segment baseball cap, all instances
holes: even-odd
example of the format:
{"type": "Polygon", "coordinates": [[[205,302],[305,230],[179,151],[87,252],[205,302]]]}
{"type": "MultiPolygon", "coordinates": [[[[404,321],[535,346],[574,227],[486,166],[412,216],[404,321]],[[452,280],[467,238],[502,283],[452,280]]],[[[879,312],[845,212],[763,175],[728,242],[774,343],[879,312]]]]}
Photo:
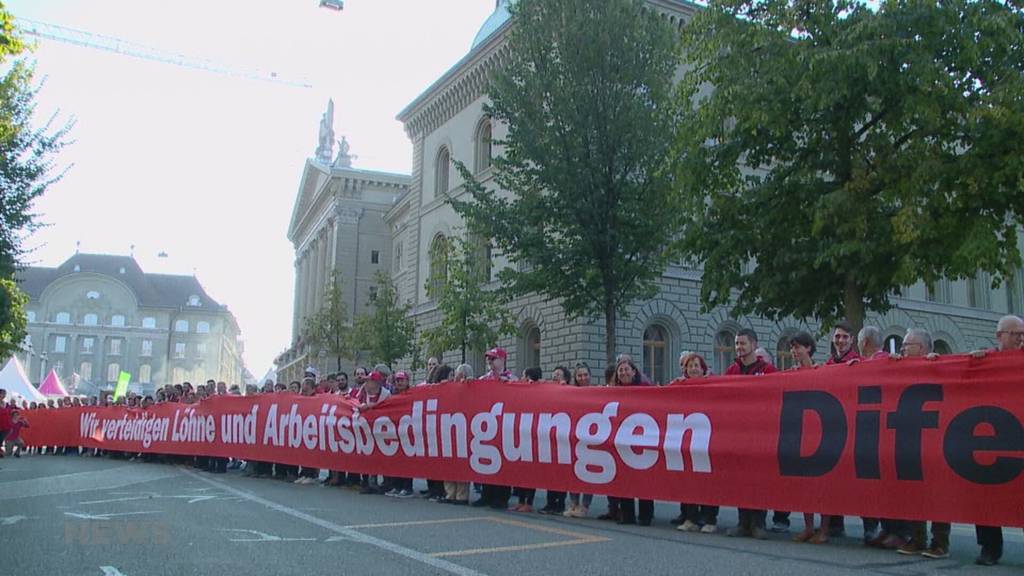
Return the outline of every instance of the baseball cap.
{"type": "Polygon", "coordinates": [[[367,378],[379,382],[384,382],[386,379],[383,373],[379,371],[374,370],[369,374],[367,378]]]}
{"type": "Polygon", "coordinates": [[[503,360],[507,360],[507,352],[503,348],[499,347],[495,347],[485,353],[485,357],[490,358],[499,358],[503,360]]]}

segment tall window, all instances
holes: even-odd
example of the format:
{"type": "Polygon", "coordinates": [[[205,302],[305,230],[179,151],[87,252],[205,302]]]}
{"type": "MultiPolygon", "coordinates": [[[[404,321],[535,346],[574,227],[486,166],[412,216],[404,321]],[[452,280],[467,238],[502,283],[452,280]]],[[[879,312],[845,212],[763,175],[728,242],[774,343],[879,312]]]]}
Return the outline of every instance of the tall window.
{"type": "Polygon", "coordinates": [[[975,308],[989,309],[990,305],[990,290],[989,275],[984,272],[978,272],[975,277],[966,279],[967,284],[968,306],[975,308]]]}
{"type": "Polygon", "coordinates": [[[66,349],[66,336],[56,336],[54,340],[54,345],[53,352],[58,353],[64,353],[66,349]]]}
{"type": "Polygon", "coordinates": [[[139,368],[139,374],[138,378],[140,383],[145,384],[151,383],[151,366],[148,364],[142,364],[139,368]]]}
{"type": "Polygon", "coordinates": [[[109,342],[109,355],[120,355],[122,352],[122,339],[111,339],[109,342]]]}
{"type": "Polygon", "coordinates": [[[372,250],[371,253],[371,259],[370,257],[371,264],[379,264],[380,256],[380,252],[377,250],[372,250]]]}
{"type": "Polygon", "coordinates": [[[476,172],[482,172],[492,165],[493,152],[492,145],[492,124],[490,118],[485,118],[479,125],[476,136],[476,145],[475,164],[476,172]]]}
{"type": "Polygon", "coordinates": [[[653,324],[645,329],[643,336],[643,371],[656,383],[662,384],[670,380],[666,367],[667,338],[665,329],[661,325],[653,324]]]}
{"type": "Polygon", "coordinates": [[[401,241],[395,244],[394,249],[395,253],[394,258],[394,272],[400,272],[402,267],[402,262],[403,250],[401,241]]]}
{"type": "Polygon", "coordinates": [[[722,374],[735,361],[735,333],[730,329],[722,329],[717,334],[715,340],[715,355],[716,369],[717,373],[722,374]]]}
{"type": "Polygon", "coordinates": [[[790,342],[791,336],[787,334],[780,337],[776,347],[776,352],[775,365],[780,370],[787,370],[791,368],[796,364],[790,349],[790,342]]]}
{"type": "Polygon", "coordinates": [[[153,344],[152,340],[142,340],[141,344],[141,348],[140,355],[146,357],[152,356],[152,352],[153,344]]]}
{"type": "Polygon", "coordinates": [[[199,321],[196,325],[196,332],[200,334],[208,334],[210,331],[210,323],[206,321],[199,321]]]}
{"type": "Polygon", "coordinates": [[[431,243],[429,251],[430,265],[428,280],[428,294],[432,297],[436,294],[447,281],[448,251],[448,243],[447,238],[442,234],[438,234],[431,243]]]}
{"type": "Polygon", "coordinates": [[[891,354],[899,354],[903,341],[902,335],[890,335],[883,340],[883,350],[891,354]]]}
{"type": "Polygon", "coordinates": [[[117,314],[111,317],[111,327],[125,327],[125,316],[117,314]]]}
{"type": "Polygon", "coordinates": [[[89,313],[84,315],[83,320],[83,324],[87,326],[96,326],[98,323],[98,318],[97,314],[93,313],[89,313]]]}
{"type": "Polygon", "coordinates": [[[206,355],[207,351],[207,346],[205,342],[200,342],[196,344],[196,354],[198,357],[202,357],[206,355]]]}
{"type": "Polygon", "coordinates": [[[55,317],[55,322],[58,324],[62,324],[66,325],[71,323],[70,313],[66,312],[58,312],[55,317]]]}
{"type": "Polygon", "coordinates": [[[150,329],[156,328],[156,319],[153,317],[144,317],[142,320],[142,327],[150,329]]]}
{"type": "Polygon", "coordinates": [[[438,153],[435,165],[435,197],[439,197],[449,190],[449,176],[451,160],[449,151],[447,147],[442,147],[438,153]]]}
{"type": "Polygon", "coordinates": [[[107,375],[107,382],[115,382],[118,380],[120,372],[120,366],[117,362],[108,364],[107,375]]]}
{"type": "Polygon", "coordinates": [[[64,360],[58,360],[53,361],[52,368],[59,376],[64,377],[64,360]]]}
{"type": "Polygon", "coordinates": [[[186,344],[183,342],[176,342],[175,345],[175,350],[174,357],[180,359],[185,357],[186,348],[186,344]]]}
{"type": "Polygon", "coordinates": [[[94,338],[90,337],[86,337],[81,339],[81,351],[87,354],[93,352],[94,344],[94,338]]]}
{"type": "Polygon", "coordinates": [[[83,361],[80,366],[79,373],[80,378],[85,381],[91,381],[92,377],[92,362],[88,361],[83,361]]]}
{"type": "Polygon", "coordinates": [[[29,322],[35,322],[36,320],[36,314],[34,310],[28,310],[26,313],[28,323],[29,322]]]}
{"type": "Polygon", "coordinates": [[[539,327],[535,325],[532,325],[527,328],[524,338],[524,344],[525,344],[523,369],[534,367],[541,367],[541,333],[539,327]]]}
{"type": "Polygon", "coordinates": [[[189,322],[186,320],[177,320],[175,323],[175,332],[179,332],[186,333],[189,331],[189,322]]]}

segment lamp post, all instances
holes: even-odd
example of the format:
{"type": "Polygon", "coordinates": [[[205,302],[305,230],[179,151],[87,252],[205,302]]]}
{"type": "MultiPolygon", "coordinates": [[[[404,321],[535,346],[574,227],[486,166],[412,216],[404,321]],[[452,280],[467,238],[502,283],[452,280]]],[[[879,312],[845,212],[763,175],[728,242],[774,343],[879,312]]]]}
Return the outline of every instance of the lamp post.
{"type": "Polygon", "coordinates": [[[38,381],[40,385],[46,377],[45,367],[48,358],[45,351],[39,354],[40,364],[40,376],[38,381]]]}

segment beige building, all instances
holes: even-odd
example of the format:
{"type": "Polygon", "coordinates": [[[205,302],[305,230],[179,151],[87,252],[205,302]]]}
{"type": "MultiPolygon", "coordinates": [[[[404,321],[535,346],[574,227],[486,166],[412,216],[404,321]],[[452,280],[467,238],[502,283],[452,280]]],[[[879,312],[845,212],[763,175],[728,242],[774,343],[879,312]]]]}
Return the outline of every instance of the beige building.
{"type": "Polygon", "coordinates": [[[17,274],[19,285],[31,298],[27,307],[28,335],[21,358],[32,381],[38,384],[50,369],[55,369],[67,388],[71,383],[73,373],[79,377],[78,393],[87,394],[113,387],[121,371],[130,372],[133,387],[148,392],[165,383],[200,382],[210,378],[240,384],[244,368],[237,322],[227,307],[213,300],[195,277],[145,273],[132,257],[77,253],[56,268],[28,267],[17,274]]]}
{"type": "MultiPolygon", "coordinates": [[[[337,371],[336,360],[318,354],[301,338],[307,319],[321,309],[325,301],[325,290],[331,278],[332,270],[338,271],[350,321],[365,310],[376,290],[374,276],[379,270],[388,274],[402,257],[401,249],[393,253],[391,232],[384,220],[385,215],[408,190],[409,176],[353,168],[347,140],[338,141],[339,150],[333,160],[333,104],[329,104],[321,124],[320,142],[314,157],[306,161],[288,230],[288,237],[295,249],[295,290],[291,346],[276,358],[279,382],[299,379],[307,366],[314,366],[323,371],[337,371]]],[[[352,366],[345,364],[341,368],[350,371],[352,366]]]]}

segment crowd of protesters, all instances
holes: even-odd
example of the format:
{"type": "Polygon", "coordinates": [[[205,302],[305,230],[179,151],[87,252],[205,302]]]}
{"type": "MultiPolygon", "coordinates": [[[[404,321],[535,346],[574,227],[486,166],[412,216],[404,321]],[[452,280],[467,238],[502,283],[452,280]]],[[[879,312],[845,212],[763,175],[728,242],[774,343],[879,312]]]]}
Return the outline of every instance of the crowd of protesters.
{"type": "MultiPolygon", "coordinates": [[[[66,446],[27,449],[29,453],[102,456],[187,463],[217,474],[232,468],[244,468],[244,475],[257,478],[276,478],[302,484],[351,487],[363,494],[378,494],[398,498],[424,497],[439,503],[491,508],[526,513],[534,512],[537,489],[484,484],[474,486],[479,495],[472,503],[470,483],[427,478],[426,489],[415,494],[412,478],[386,477],[335,470],[328,471],[271,462],[239,461],[226,458],[123,453],[66,446]]],[[[86,398],[68,397],[18,405],[6,399],[6,391],[0,389],[0,455],[19,457],[26,452],[20,431],[30,426],[31,411],[69,407],[122,405],[141,408],[165,402],[192,404],[214,395],[241,395],[241,388],[210,380],[204,385],[179,384],[163,386],[152,396],[129,395],[115,400],[109,394],[86,398]]],[[[327,394],[346,396],[365,409],[414,387],[407,371],[392,372],[380,364],[371,370],[357,366],[351,378],[343,371],[322,377],[311,367],[302,381],[246,386],[245,395],[290,393],[308,396],[327,394]]],[[[920,327],[907,330],[898,353],[883,350],[882,332],[875,326],[865,326],[855,335],[847,323],[838,323],[831,332],[830,352],[825,364],[851,364],[886,358],[921,357],[934,360],[932,335],[920,327]]],[[[949,557],[950,523],[931,522],[929,540],[928,522],[907,520],[862,518],[864,545],[932,559],[949,557]]],[[[725,376],[770,374],[777,371],[751,329],[741,329],[735,337],[735,361],[724,372],[725,376]]],[[[773,511],[769,527],[767,510],[739,509],[737,525],[725,531],[728,536],[766,539],[769,532],[785,533],[790,531],[790,511],[773,511]]],[[[626,524],[651,525],[655,507],[652,500],[608,497],[607,511],[596,518],[626,524]]],[[[819,514],[803,512],[803,529],[793,537],[793,541],[821,544],[846,533],[844,517],[819,514]]],[[[680,514],[670,522],[680,531],[717,534],[719,507],[697,503],[680,503],[680,514]]],[[[574,518],[587,518],[595,495],[548,491],[544,506],[535,512],[574,518]]],[[[994,351],[1024,350],[1024,319],[1010,315],[998,321],[995,348],[972,352],[977,358],[994,351]]],[[[606,386],[653,386],[629,355],[622,355],[604,371],[606,386]]],[[[975,535],[982,550],[975,563],[994,566],[1002,556],[1003,540],[1001,527],[977,526],[975,535]]],[[[474,380],[474,369],[466,363],[453,368],[431,357],[427,364],[427,379],[418,385],[474,380]]],[[[795,370],[815,369],[816,338],[806,332],[798,332],[788,340],[795,370]]],[[[679,359],[680,377],[671,384],[686,385],[712,375],[707,362],[698,352],[684,352],[679,359]]],[[[558,366],[552,368],[549,380],[568,386],[586,387],[592,384],[591,370],[585,362],[572,367],[558,366]]],[[[480,376],[485,379],[513,380],[517,378],[506,368],[507,352],[496,347],[485,354],[488,370],[480,376]]],[[[539,381],[545,377],[540,367],[530,367],[520,376],[523,381],[539,381]]]]}

